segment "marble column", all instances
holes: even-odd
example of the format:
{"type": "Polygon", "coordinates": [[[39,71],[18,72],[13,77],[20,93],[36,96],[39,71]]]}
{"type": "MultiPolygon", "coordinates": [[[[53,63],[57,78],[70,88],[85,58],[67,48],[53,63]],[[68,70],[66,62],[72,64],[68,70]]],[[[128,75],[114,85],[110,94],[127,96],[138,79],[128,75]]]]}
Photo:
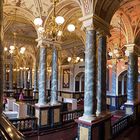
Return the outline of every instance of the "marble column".
{"type": "Polygon", "coordinates": [[[3,103],[2,103],[3,89],[3,53],[2,38],[2,28],[3,14],[3,0],[1,0],[0,3],[0,119],[2,115],[1,116],[2,111],[2,107],[3,103]]]}
{"type": "Polygon", "coordinates": [[[37,92],[38,91],[38,87],[36,86],[39,84],[37,84],[38,78],[38,74],[37,70],[38,72],[37,65],[35,63],[34,70],[34,90],[32,91],[37,92]]]}
{"type": "Polygon", "coordinates": [[[4,66],[3,69],[3,89],[6,90],[6,64],[2,65],[4,66]]]}
{"type": "Polygon", "coordinates": [[[97,69],[98,67],[97,76],[97,115],[99,115],[104,112],[106,111],[106,47],[107,49],[106,44],[106,38],[105,34],[101,33],[99,33],[98,48],[98,64],[97,69]]]}
{"type": "Polygon", "coordinates": [[[57,97],[58,85],[58,51],[56,47],[54,45],[53,49],[52,62],[52,70],[51,85],[51,103],[50,101],[51,105],[54,105],[58,103],[57,101],[57,97]]]}
{"type": "Polygon", "coordinates": [[[24,89],[27,89],[27,72],[25,68],[24,71],[24,89]]]}
{"type": "Polygon", "coordinates": [[[117,95],[116,91],[117,89],[117,64],[116,60],[113,60],[112,69],[112,95],[117,95]]]}
{"type": "Polygon", "coordinates": [[[41,105],[45,105],[46,103],[46,53],[47,55],[46,47],[42,46],[40,48],[40,55],[39,70],[39,97],[38,104],[41,105]]]}
{"type": "Polygon", "coordinates": [[[23,69],[20,69],[20,88],[23,88],[23,77],[24,79],[23,75],[24,77],[23,69]]]}
{"type": "Polygon", "coordinates": [[[128,63],[127,78],[127,102],[131,102],[132,103],[136,100],[138,96],[137,95],[137,91],[138,75],[138,57],[135,52],[135,45],[131,45],[131,46],[128,47],[130,48],[127,48],[129,52],[128,63]]]}
{"type": "Polygon", "coordinates": [[[95,119],[94,117],[96,113],[96,47],[96,31],[93,29],[86,31],[86,39],[85,56],[85,85],[84,102],[84,112],[83,116],[78,119],[85,121],[90,122],[91,122],[95,119]]]}
{"type": "Polygon", "coordinates": [[[30,75],[29,82],[30,84],[29,83],[30,87],[28,88],[32,89],[32,68],[30,68],[30,75]]]}
{"type": "Polygon", "coordinates": [[[10,61],[9,68],[10,69],[9,76],[9,90],[12,90],[13,88],[13,65],[10,61]]]}
{"type": "Polygon", "coordinates": [[[17,69],[17,88],[20,88],[20,71],[21,70],[17,69]]]}

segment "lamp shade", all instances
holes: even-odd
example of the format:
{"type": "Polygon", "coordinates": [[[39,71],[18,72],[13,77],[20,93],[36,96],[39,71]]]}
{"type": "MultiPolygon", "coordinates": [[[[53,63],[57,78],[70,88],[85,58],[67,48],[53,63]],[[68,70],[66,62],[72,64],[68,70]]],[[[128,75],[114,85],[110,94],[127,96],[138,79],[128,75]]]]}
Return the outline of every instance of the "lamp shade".
{"type": "Polygon", "coordinates": [[[58,35],[57,33],[58,36],[62,36],[62,31],[58,31],[58,35]]]}
{"type": "Polygon", "coordinates": [[[72,58],[70,56],[69,58],[68,56],[67,61],[70,62],[72,58]]]}
{"type": "Polygon", "coordinates": [[[61,16],[57,16],[55,19],[55,21],[58,25],[62,25],[64,23],[65,19],[61,16]]]}
{"type": "Polygon", "coordinates": [[[13,50],[15,49],[15,46],[10,46],[10,49],[13,50]]]}
{"type": "Polygon", "coordinates": [[[6,47],[4,47],[4,51],[7,51],[9,49],[6,47]]]}
{"type": "Polygon", "coordinates": [[[68,31],[71,32],[75,31],[75,25],[71,24],[70,23],[67,27],[68,31]]]}
{"type": "Polygon", "coordinates": [[[45,31],[46,30],[42,27],[39,27],[38,29],[39,33],[44,33],[45,31]]]}
{"type": "Polygon", "coordinates": [[[35,18],[34,23],[36,26],[41,26],[43,22],[41,18],[35,18]]]}

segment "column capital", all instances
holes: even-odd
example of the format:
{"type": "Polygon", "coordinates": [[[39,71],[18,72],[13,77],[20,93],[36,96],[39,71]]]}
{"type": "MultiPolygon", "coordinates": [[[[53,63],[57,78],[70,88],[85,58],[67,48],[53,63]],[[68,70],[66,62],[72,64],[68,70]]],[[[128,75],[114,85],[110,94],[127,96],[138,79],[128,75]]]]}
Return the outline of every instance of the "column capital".
{"type": "Polygon", "coordinates": [[[82,22],[83,22],[83,27],[87,28],[85,29],[88,30],[95,30],[93,29],[97,30],[100,29],[104,31],[107,35],[110,35],[110,25],[101,18],[95,14],[90,14],[92,15],[87,15],[78,19],[82,22]]]}
{"type": "Polygon", "coordinates": [[[135,49],[135,44],[128,44],[124,46],[126,47],[128,52],[131,53],[133,53],[135,49]]]}

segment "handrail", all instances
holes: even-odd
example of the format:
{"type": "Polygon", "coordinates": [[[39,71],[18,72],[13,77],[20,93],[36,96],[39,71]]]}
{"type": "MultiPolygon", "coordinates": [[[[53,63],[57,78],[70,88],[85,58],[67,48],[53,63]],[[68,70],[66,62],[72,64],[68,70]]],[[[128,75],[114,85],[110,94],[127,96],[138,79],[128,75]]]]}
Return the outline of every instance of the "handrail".
{"type": "Polygon", "coordinates": [[[116,135],[122,131],[127,127],[128,127],[131,122],[131,117],[133,116],[129,115],[126,115],[126,116],[118,120],[114,123],[112,125],[112,137],[116,136],[116,135]]]}
{"type": "Polygon", "coordinates": [[[37,118],[35,117],[28,117],[24,118],[17,118],[9,119],[11,123],[12,121],[12,123],[17,129],[18,130],[24,132],[22,131],[32,130],[36,130],[37,128],[37,118]]]}
{"type": "Polygon", "coordinates": [[[61,113],[62,124],[63,123],[69,122],[73,121],[79,117],[83,115],[83,110],[75,110],[71,111],[66,111],[61,113]]]}
{"type": "Polygon", "coordinates": [[[10,122],[6,116],[2,114],[1,118],[1,122],[0,123],[2,127],[2,129],[3,127],[6,133],[6,136],[8,133],[9,138],[8,140],[10,140],[10,139],[13,140],[25,140],[25,138],[23,134],[16,129],[14,125],[10,122]]]}

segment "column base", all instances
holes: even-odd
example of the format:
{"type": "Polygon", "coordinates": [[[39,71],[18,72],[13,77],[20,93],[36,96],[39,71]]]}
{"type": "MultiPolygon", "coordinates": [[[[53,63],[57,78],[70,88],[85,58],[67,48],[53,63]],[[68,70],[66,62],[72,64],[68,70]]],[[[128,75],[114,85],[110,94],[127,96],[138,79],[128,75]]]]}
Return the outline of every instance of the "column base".
{"type": "MultiPolygon", "coordinates": [[[[103,139],[101,140],[106,140],[111,138],[111,115],[107,114],[105,117],[101,118],[96,117],[94,120],[95,121],[89,122],[86,121],[88,120],[82,120],[79,118],[78,120],[75,121],[78,123],[78,140],[92,140],[92,139],[96,140],[103,139]]],[[[85,118],[83,117],[82,117],[81,118],[85,118]]]]}
{"type": "Polygon", "coordinates": [[[42,104],[39,103],[35,104],[35,117],[39,118],[38,119],[38,122],[37,123],[40,129],[41,128],[46,127],[50,127],[49,114],[49,109],[50,105],[48,104],[42,104]]]}
{"type": "Polygon", "coordinates": [[[136,121],[139,117],[137,116],[140,116],[139,113],[140,115],[140,102],[139,104],[138,100],[134,100],[136,101],[128,101],[124,104],[125,108],[125,113],[128,115],[133,115],[133,121],[136,121]]]}
{"type": "Polygon", "coordinates": [[[61,119],[61,109],[62,107],[61,103],[56,102],[58,103],[56,104],[54,104],[50,106],[50,113],[51,123],[51,127],[54,127],[62,124],[61,119]]]}
{"type": "Polygon", "coordinates": [[[81,117],[79,117],[79,120],[91,123],[95,121],[97,118],[95,115],[90,116],[84,115],[81,117]]]}

